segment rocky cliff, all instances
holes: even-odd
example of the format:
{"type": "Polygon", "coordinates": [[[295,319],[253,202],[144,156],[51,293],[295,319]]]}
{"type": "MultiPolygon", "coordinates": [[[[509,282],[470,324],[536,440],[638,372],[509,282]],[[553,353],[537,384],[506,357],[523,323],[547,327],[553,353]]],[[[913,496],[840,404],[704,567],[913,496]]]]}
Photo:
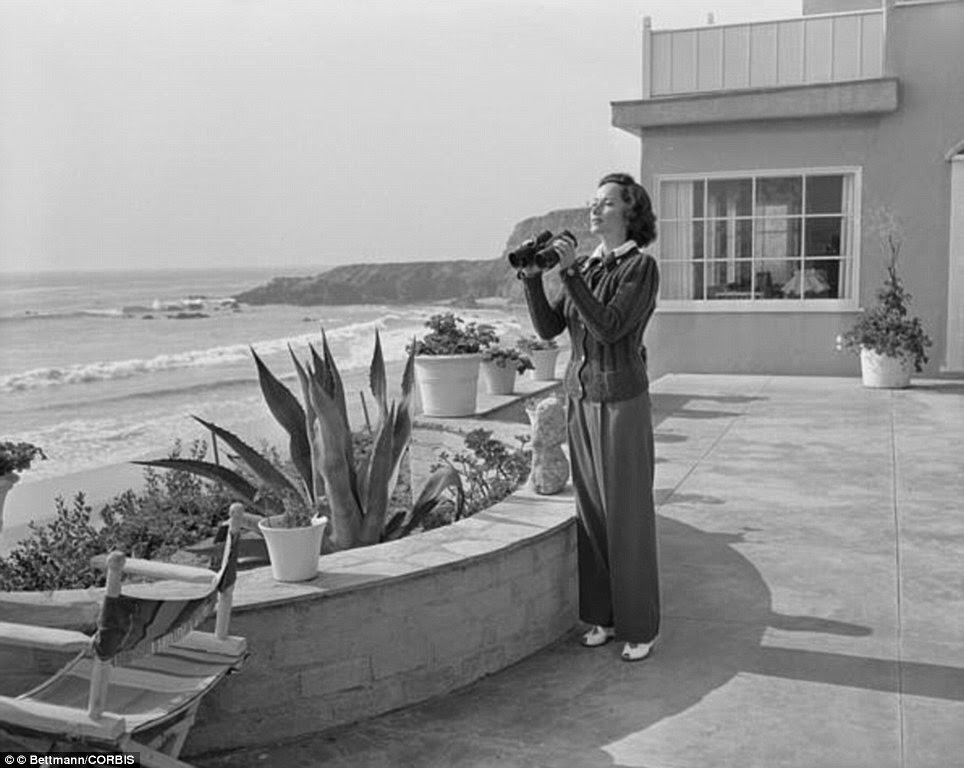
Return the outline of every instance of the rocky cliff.
{"type": "MultiPolygon", "coordinates": [[[[279,277],[264,285],[235,296],[238,301],[253,304],[325,305],[371,303],[385,304],[402,303],[433,303],[449,301],[463,302],[488,297],[502,297],[515,301],[522,300],[522,288],[506,258],[506,254],[525,240],[544,230],[557,233],[567,228],[579,239],[578,254],[588,254],[595,247],[595,239],[589,235],[585,210],[580,208],[555,211],[519,222],[513,229],[499,258],[479,261],[447,261],[344,265],[311,277],[279,277]]],[[[554,269],[547,280],[552,286],[556,280],[554,269]]]]}

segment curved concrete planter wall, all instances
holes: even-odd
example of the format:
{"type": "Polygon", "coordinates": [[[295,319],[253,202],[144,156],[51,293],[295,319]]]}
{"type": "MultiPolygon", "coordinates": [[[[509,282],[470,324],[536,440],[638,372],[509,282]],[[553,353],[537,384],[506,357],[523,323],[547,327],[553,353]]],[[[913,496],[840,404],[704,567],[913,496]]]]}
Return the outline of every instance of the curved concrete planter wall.
{"type": "MultiPolygon", "coordinates": [[[[316,579],[299,583],[274,582],[269,567],[239,573],[231,632],[247,637],[251,656],[242,671],[228,679],[204,701],[184,751],[187,755],[271,742],[317,732],[409,705],[467,684],[522,659],[564,635],[576,622],[575,534],[571,493],[543,497],[523,489],[499,504],[467,520],[395,542],[324,556],[316,579]]],[[[95,618],[100,589],[0,595],[0,606],[7,619],[63,626],[90,625],[95,618]]],[[[42,658],[22,662],[36,674],[42,658]]]]}
{"type": "Polygon", "coordinates": [[[322,557],[318,577],[312,581],[289,585],[273,581],[267,567],[240,573],[231,632],[247,637],[251,655],[244,669],[221,685],[203,704],[184,753],[193,754],[269,742],[317,732],[402,707],[465,685],[529,655],[564,635],[576,622],[575,536],[572,495],[542,496],[523,490],[475,517],[407,539],[322,557]]]}

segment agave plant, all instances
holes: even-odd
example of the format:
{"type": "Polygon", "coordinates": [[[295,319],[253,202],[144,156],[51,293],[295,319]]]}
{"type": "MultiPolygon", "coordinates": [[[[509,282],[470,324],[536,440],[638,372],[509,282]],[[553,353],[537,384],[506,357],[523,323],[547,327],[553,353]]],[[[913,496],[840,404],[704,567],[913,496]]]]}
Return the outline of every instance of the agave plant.
{"type": "Polygon", "coordinates": [[[344,386],[323,331],[321,354],[309,344],[310,358],[302,364],[289,348],[300,383],[304,404],[276,378],[252,348],[262,392],[271,413],[288,434],[290,457],[299,479],[293,480],[238,436],[208,421],[193,417],[234,450],[236,458],[261,485],[255,485],[241,473],[216,463],[187,459],[163,459],[135,463],[161,468],[187,471],[222,483],[236,497],[268,514],[282,513],[289,525],[306,524],[313,515],[326,514],[330,520],[327,549],[331,551],[367,545],[409,534],[452,492],[457,506],[465,504],[459,474],[449,467],[430,474],[410,510],[388,517],[389,503],[412,432],[411,408],[414,383],[414,346],[410,350],[403,375],[401,402],[389,402],[384,361],[378,331],[368,379],[378,413],[372,429],[372,448],[366,457],[356,462],[354,442],[348,418],[344,386]]]}

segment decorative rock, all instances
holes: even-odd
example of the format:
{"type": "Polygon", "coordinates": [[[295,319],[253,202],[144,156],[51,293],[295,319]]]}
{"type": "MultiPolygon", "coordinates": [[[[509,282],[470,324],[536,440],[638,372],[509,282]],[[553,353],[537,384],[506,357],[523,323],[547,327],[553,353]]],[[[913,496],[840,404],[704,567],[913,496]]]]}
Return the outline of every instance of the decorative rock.
{"type": "Polygon", "coordinates": [[[558,493],[563,490],[569,477],[570,470],[568,460],[561,446],[567,440],[565,410],[562,400],[553,395],[542,400],[532,407],[526,409],[532,426],[532,466],[529,482],[535,492],[541,495],[549,495],[558,493]]]}

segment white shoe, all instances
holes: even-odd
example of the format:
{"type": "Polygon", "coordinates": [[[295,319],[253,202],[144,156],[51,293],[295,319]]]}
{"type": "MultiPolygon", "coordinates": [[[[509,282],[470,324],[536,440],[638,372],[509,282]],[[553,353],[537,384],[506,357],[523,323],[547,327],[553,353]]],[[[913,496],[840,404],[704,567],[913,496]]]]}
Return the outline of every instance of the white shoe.
{"type": "Polygon", "coordinates": [[[595,625],[587,632],[582,636],[581,641],[582,645],[586,647],[595,647],[602,646],[610,640],[614,638],[615,634],[614,628],[595,625]]]}
{"type": "Polygon", "coordinates": [[[655,639],[648,643],[626,643],[621,654],[621,658],[625,661],[639,661],[645,659],[650,655],[655,644],[655,639]]]}

